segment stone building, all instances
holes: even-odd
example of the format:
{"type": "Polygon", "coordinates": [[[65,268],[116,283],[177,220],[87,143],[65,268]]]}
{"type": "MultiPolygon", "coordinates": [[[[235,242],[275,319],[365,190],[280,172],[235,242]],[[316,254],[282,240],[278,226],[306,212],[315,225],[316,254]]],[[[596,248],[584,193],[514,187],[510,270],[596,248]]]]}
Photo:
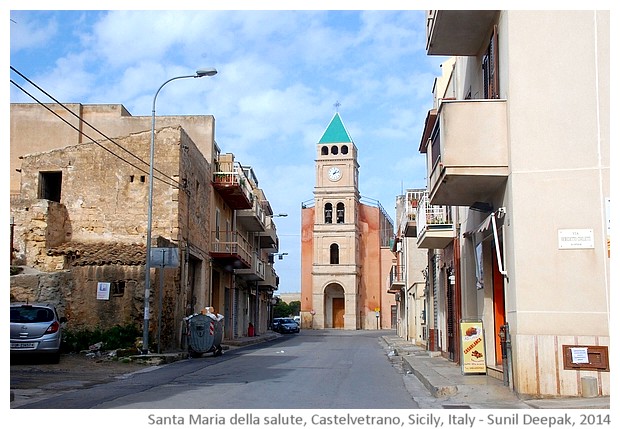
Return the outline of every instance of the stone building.
{"type": "MultiPolygon", "coordinates": [[[[71,327],[108,327],[117,324],[142,324],[144,316],[144,288],[148,199],[148,165],[142,161],[148,159],[150,147],[150,121],[131,116],[122,106],[68,106],[82,115],[77,118],[65,112],[82,130],[92,125],[106,137],[94,140],[93,133],[66,132],[67,125],[37,105],[12,105],[11,130],[12,169],[19,172],[19,192],[15,190],[15,180],[11,181],[12,264],[34,269],[11,278],[12,299],[54,301],[69,319],[71,327]]],[[[277,251],[277,234],[269,216],[270,206],[256,180],[247,189],[248,207],[236,207],[227,195],[238,191],[240,182],[246,182],[251,167],[239,170],[228,167],[233,154],[221,154],[213,138],[214,121],[212,116],[198,117],[159,117],[155,143],[152,237],[154,246],[172,252],[176,263],[163,269],[153,262],[151,271],[150,330],[153,338],[156,328],[162,347],[183,348],[184,336],[183,318],[211,305],[225,317],[225,337],[246,336],[248,323],[254,323],[258,334],[267,330],[268,304],[279,281],[267,254],[277,251]],[[244,263],[229,265],[225,257],[239,250],[236,244],[246,242],[244,263]],[[226,188],[215,185],[223,175],[231,179],[226,188]],[[243,213],[244,208],[261,207],[249,213],[243,213]],[[253,218],[260,218],[259,226],[251,226],[253,218]]]]}
{"type": "Polygon", "coordinates": [[[391,328],[396,310],[394,296],[388,292],[385,281],[391,268],[393,255],[390,250],[390,241],[393,236],[393,222],[378,202],[362,202],[358,187],[358,174],[357,148],[343,124],[340,115],[336,113],[317,145],[317,157],[315,161],[316,179],[313,202],[302,207],[302,251],[301,305],[302,327],[317,329],[333,328],[342,329],[374,329],[391,328]]]}

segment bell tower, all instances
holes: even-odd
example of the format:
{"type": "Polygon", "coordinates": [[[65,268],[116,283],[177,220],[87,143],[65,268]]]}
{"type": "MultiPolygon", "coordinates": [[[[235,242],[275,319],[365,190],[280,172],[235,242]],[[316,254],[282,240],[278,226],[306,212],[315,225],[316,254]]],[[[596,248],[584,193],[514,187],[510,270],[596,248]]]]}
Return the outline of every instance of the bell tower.
{"type": "Polygon", "coordinates": [[[316,176],[314,192],[313,256],[312,261],[312,305],[315,310],[314,321],[316,328],[360,329],[358,296],[361,271],[360,266],[358,209],[360,197],[358,188],[359,166],[357,159],[357,149],[337,111],[317,144],[317,153],[315,162],[316,176]]]}

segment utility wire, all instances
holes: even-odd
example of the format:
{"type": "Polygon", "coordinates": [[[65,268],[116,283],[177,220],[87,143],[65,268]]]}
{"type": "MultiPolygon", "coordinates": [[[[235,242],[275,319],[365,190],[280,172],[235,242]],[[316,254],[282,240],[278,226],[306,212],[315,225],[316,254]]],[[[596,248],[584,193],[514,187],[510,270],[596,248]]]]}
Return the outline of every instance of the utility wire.
{"type": "MultiPolygon", "coordinates": [[[[73,129],[112,155],[142,172],[148,174],[148,171],[145,170],[102,145],[102,144],[91,137],[70,123],[64,118],[63,118],[57,113],[53,111],[44,103],[43,103],[18,84],[11,79],[10,82],[19,89],[34,100],[39,104],[66,124],[73,129]]],[[[179,188],[178,182],[170,183],[158,177],[153,178],[159,180],[162,182],[176,188],[179,188]]]]}
{"type": "MultiPolygon", "coordinates": [[[[26,94],[51,113],[57,117],[66,124],[85,137],[112,155],[142,172],[148,174],[148,171],[143,169],[135,164],[122,157],[116,153],[107,148],[97,141],[70,123],[64,118],[63,118],[57,113],[53,111],[44,103],[43,103],[18,84],[12,80],[9,81],[26,94]]],[[[153,178],[159,180],[164,183],[177,188],[179,187],[178,182],[170,183],[158,177],[153,178]]]]}
{"type": "MultiPolygon", "coordinates": [[[[79,116],[62,103],[55,98],[50,94],[12,66],[10,66],[11,70],[12,70],[68,112],[83,123],[112,143],[119,148],[147,166],[149,165],[148,163],[136,155],[113,140],[88,122],[79,116]]],[[[50,109],[42,102],[12,80],[10,82],[38,103],[79,133],[120,159],[136,168],[140,171],[148,174],[148,172],[139,167],[96,142],[93,138],[89,136],[83,131],[77,128],[61,117],[50,109]]],[[[179,188],[179,182],[154,167],[153,170],[174,183],[169,183],[157,177],[154,178],[174,187],[179,188]]]]}

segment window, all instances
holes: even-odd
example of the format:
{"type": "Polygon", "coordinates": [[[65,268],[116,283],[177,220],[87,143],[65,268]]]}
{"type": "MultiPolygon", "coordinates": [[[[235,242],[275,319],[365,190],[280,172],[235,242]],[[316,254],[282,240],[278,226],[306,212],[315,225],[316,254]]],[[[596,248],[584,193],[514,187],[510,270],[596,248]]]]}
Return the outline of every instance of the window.
{"type": "Polygon", "coordinates": [[[326,146],[322,146],[321,149],[321,155],[328,155],[329,151],[328,147],[326,146]]]}
{"type": "Polygon", "coordinates": [[[345,210],[344,203],[341,202],[337,204],[337,223],[344,223],[345,221],[345,210]]]}
{"type": "Polygon", "coordinates": [[[216,208],[215,215],[215,239],[218,240],[220,239],[220,210],[216,208]]]}
{"type": "Polygon", "coordinates": [[[344,155],[348,154],[348,146],[344,145],[341,148],[341,153],[344,155]]]}
{"type": "Polygon", "coordinates": [[[497,24],[494,28],[487,50],[483,56],[482,61],[483,76],[484,96],[485,99],[495,99],[499,98],[499,87],[498,64],[498,47],[497,24]]]}
{"type": "Polygon", "coordinates": [[[338,147],[334,145],[334,146],[331,147],[331,151],[332,155],[337,155],[338,153],[338,147]]]}
{"type": "Polygon", "coordinates": [[[325,204],[324,213],[325,223],[329,223],[330,224],[332,223],[332,219],[333,207],[331,203],[327,203],[325,204]]]}
{"type": "Polygon", "coordinates": [[[339,248],[338,244],[334,243],[330,245],[330,264],[339,264],[339,248]]]}
{"type": "Polygon", "coordinates": [[[112,296],[121,297],[124,295],[125,287],[125,281],[121,280],[113,282],[112,281],[111,288],[111,292],[112,296]]]}
{"type": "Polygon", "coordinates": [[[61,197],[62,177],[62,172],[39,172],[39,199],[46,199],[51,201],[60,202],[61,197]]]}

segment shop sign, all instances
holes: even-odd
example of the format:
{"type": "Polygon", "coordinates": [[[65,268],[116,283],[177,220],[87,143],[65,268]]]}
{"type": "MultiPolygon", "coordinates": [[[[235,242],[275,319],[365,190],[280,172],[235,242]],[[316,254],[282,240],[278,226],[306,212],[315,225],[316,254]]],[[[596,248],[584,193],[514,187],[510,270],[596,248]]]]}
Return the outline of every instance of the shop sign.
{"type": "Polygon", "coordinates": [[[462,358],[462,370],[463,374],[486,374],[486,355],[483,329],[482,326],[482,321],[461,321],[460,325],[462,358]]]}

